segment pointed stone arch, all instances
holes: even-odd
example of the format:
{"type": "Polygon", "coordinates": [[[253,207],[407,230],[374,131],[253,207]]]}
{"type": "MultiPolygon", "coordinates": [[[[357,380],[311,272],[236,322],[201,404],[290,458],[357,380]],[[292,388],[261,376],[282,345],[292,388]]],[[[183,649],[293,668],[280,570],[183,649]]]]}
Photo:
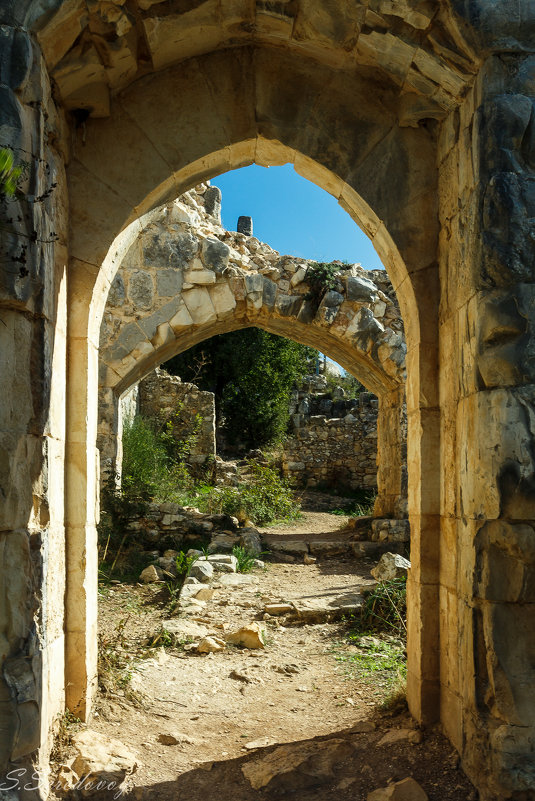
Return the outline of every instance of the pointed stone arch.
{"type": "Polygon", "coordinates": [[[377,516],[394,517],[404,514],[402,409],[406,379],[404,326],[387,275],[381,271],[368,272],[358,265],[338,266],[336,287],[315,296],[307,277],[315,263],[277,253],[253,238],[226,231],[203,209],[203,195],[193,191],[169,205],[160,208],[130,246],[111,286],[101,328],[99,364],[99,446],[102,472],[116,471],[119,398],[125,391],[167,359],[212,336],[252,325],[312,346],[330,355],[379,397],[378,435],[379,439],[377,516]]]}
{"type": "MultiPolygon", "coordinates": [[[[71,375],[83,377],[83,386],[96,386],[96,377],[100,323],[113,277],[136,236],[155,217],[157,204],[219,173],[255,162],[266,166],[291,162],[301,174],[330,192],[370,236],[389,273],[406,323],[408,391],[409,482],[409,505],[412,484],[412,542],[422,539],[415,552],[429,554],[438,552],[438,448],[439,430],[437,371],[438,272],[437,267],[438,231],[435,141],[432,130],[424,126],[413,128],[399,126],[399,94],[387,83],[370,92],[370,76],[331,74],[329,68],[279,50],[242,48],[207,54],[139,80],[117,97],[112,117],[87,121],[83,143],[79,137],[69,171],[71,195],[72,244],[70,270],[71,322],[71,375]]],[[[438,678],[438,602],[430,603],[430,594],[438,592],[437,558],[428,558],[420,574],[419,561],[410,586],[412,625],[409,664],[409,696],[413,712],[421,719],[437,718],[438,678]],[[425,586],[426,600],[422,603],[421,588],[425,586]]],[[[94,512],[81,510],[80,498],[94,498],[97,487],[91,486],[97,430],[96,402],[77,380],[70,383],[71,464],[87,459],[87,490],[81,492],[79,468],[69,484],[67,510],[75,518],[73,544],[78,537],[80,557],[95,544],[94,512]],[[84,517],[89,523],[80,539],[80,524],[84,517]]],[[[89,685],[88,662],[78,645],[72,650],[67,646],[71,706],[79,709],[89,685]]],[[[397,398],[390,408],[391,420],[395,417],[397,398]]],[[[95,633],[95,615],[86,628],[95,633]]]]}

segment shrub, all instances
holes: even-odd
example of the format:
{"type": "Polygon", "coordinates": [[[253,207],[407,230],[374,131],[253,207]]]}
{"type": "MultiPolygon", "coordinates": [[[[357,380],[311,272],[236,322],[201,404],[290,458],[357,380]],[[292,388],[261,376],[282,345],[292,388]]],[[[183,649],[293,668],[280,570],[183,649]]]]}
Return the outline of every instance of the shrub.
{"type": "Polygon", "coordinates": [[[250,473],[247,484],[242,483],[237,487],[226,487],[219,490],[215,490],[198,499],[198,505],[204,507],[207,512],[221,512],[236,516],[241,519],[249,518],[255,525],[264,525],[277,520],[287,520],[296,519],[300,512],[300,507],[288,482],[280,477],[276,471],[268,467],[248,459],[247,464],[250,473]]]}
{"type": "Polygon", "coordinates": [[[26,161],[16,166],[13,153],[10,149],[2,147],[0,149],[0,197],[13,198],[17,192],[19,187],[19,183],[28,173],[29,165],[26,161]]]}
{"type": "Polygon", "coordinates": [[[402,577],[378,583],[374,590],[367,595],[361,614],[359,626],[361,630],[384,631],[402,637],[406,637],[406,578],[402,577]]]}
{"type": "Polygon", "coordinates": [[[328,291],[335,289],[337,285],[338,275],[341,268],[341,264],[331,263],[317,262],[310,265],[307,271],[306,277],[306,281],[309,286],[309,292],[307,297],[314,305],[317,308],[320,304],[324,294],[328,291]]]}
{"type": "Polygon", "coordinates": [[[152,423],[139,416],[130,423],[124,425],[123,436],[122,493],[130,497],[161,500],[180,499],[192,488],[193,482],[185,464],[182,459],[187,447],[185,443],[176,443],[172,435],[172,429],[169,423],[161,431],[152,423]]]}

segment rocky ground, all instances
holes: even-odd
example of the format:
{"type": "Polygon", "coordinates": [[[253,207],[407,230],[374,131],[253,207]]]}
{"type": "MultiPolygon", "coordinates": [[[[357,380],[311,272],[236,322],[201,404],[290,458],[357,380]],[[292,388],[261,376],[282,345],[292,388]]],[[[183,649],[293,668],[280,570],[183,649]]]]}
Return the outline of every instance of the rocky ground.
{"type": "MultiPolygon", "coordinates": [[[[437,730],[420,731],[402,706],[391,701],[396,692],[396,670],[364,670],[352,660],[370,648],[379,663],[393,650],[400,657],[400,645],[392,638],[371,637],[356,645],[347,640],[348,622],[320,614],[302,616],[266,614],[266,606],[292,602],[298,607],[329,607],[334,598],[353,596],[358,587],[372,582],[370,560],[330,558],[313,563],[268,563],[229,586],[223,573],[210,586],[214,596],[188,613],[171,618],[163,585],[112,584],[101,588],[100,619],[101,649],[106,656],[110,691],[100,697],[98,712],[90,724],[91,731],[120,740],[134,756],[138,766],[127,782],[127,798],[202,801],[217,795],[222,801],[248,801],[292,795],[300,800],[365,801],[371,791],[410,777],[419,783],[431,801],[466,801],[476,797],[458,766],[456,753],[437,730]],[[187,649],[209,634],[222,643],[231,631],[250,624],[260,630],[265,647],[245,648],[228,645],[221,652],[202,654],[187,649]],[[115,684],[114,656],[118,652],[133,656],[130,689],[115,684]],[[147,642],[156,642],[153,650],[147,650],[147,642]]],[[[272,529],[270,536],[296,535],[329,527],[332,536],[341,519],[316,510],[292,528],[272,529]]],[[[71,752],[67,737],[55,757],[65,764],[71,752]]],[[[98,797],[113,798],[113,792],[106,791],[98,797]]],[[[426,796],[398,796],[418,801],[426,796]]]]}

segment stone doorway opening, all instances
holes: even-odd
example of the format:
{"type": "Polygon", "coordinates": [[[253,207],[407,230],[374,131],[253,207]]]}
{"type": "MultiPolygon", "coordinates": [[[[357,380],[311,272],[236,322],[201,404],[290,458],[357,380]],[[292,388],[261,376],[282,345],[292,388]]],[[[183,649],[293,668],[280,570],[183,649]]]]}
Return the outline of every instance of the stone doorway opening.
{"type": "MultiPolygon", "coordinates": [[[[119,427],[113,429],[113,421],[118,419],[118,398],[132,378],[144,375],[160,357],[184,349],[184,342],[191,342],[198,325],[213,333],[257,319],[268,329],[290,330],[292,325],[301,328],[303,339],[324,343],[325,337],[335,343],[336,353],[359,350],[358,365],[364,364],[375,388],[383,381],[382,393],[398,398],[398,406],[388,413],[399,415],[399,400],[404,391],[392,387],[404,377],[404,342],[402,325],[395,331],[378,321],[374,314],[382,314],[385,320],[398,322],[400,316],[388,294],[358,271],[344,270],[337,297],[323,298],[312,311],[306,309],[308,290],[305,282],[307,265],[269,261],[270,271],[261,272],[262,266],[241,275],[235,261],[226,275],[232,254],[223,239],[209,234],[196,241],[187,214],[188,202],[179,199],[151,219],[150,225],[124,259],[115,278],[105,312],[101,336],[101,436],[100,444],[114,458],[119,427]],[[180,297],[169,299],[169,290],[162,290],[161,261],[176,253],[177,242],[179,248],[189,247],[181,265],[180,297]],[[202,262],[191,269],[196,259],[202,262]],[[114,317],[118,310],[120,325],[114,317]]],[[[178,280],[164,260],[163,270],[166,282],[178,280]]],[[[279,553],[293,559],[291,552],[282,548],[279,553]]],[[[387,430],[391,443],[394,426],[387,430]]],[[[188,200],[196,202],[193,190],[188,200]]],[[[393,474],[392,463],[386,467],[393,474]]],[[[201,196],[207,193],[203,186],[201,196]]]]}

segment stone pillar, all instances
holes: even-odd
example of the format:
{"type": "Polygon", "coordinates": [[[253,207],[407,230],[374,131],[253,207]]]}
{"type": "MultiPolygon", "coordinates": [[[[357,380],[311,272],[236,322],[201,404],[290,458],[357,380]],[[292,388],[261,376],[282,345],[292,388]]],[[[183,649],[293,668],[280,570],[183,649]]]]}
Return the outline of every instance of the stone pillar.
{"type": "Polygon", "coordinates": [[[97,536],[99,481],[99,454],[96,447],[98,374],[98,341],[91,341],[87,334],[92,328],[89,322],[95,312],[88,302],[99,268],[71,258],[69,269],[69,293],[68,350],[67,413],[68,425],[66,449],[67,584],[66,590],[66,700],[68,708],[83,720],[87,718],[97,686],[97,536]]]}
{"type": "Polygon", "coordinates": [[[403,518],[407,516],[406,437],[406,414],[404,398],[404,387],[399,387],[381,396],[379,402],[377,425],[377,497],[374,508],[374,516],[386,518],[403,518]]]}
{"type": "Polygon", "coordinates": [[[239,216],[237,223],[237,232],[243,234],[248,237],[253,235],[253,224],[252,217],[246,216],[239,216]]]}
{"type": "Polygon", "coordinates": [[[464,768],[480,789],[482,799],[528,799],[535,793],[535,443],[535,239],[533,234],[535,170],[533,79],[535,57],[514,44],[516,12],[526,14],[527,5],[520,2],[509,20],[507,55],[491,56],[481,70],[476,86],[460,109],[444,123],[440,141],[442,240],[441,379],[442,433],[442,511],[440,564],[442,721],[447,732],[462,754],[464,768]]]}
{"type": "Polygon", "coordinates": [[[204,206],[207,213],[213,217],[221,225],[221,210],[222,194],[220,189],[216,186],[209,186],[204,193],[204,206]]]}

